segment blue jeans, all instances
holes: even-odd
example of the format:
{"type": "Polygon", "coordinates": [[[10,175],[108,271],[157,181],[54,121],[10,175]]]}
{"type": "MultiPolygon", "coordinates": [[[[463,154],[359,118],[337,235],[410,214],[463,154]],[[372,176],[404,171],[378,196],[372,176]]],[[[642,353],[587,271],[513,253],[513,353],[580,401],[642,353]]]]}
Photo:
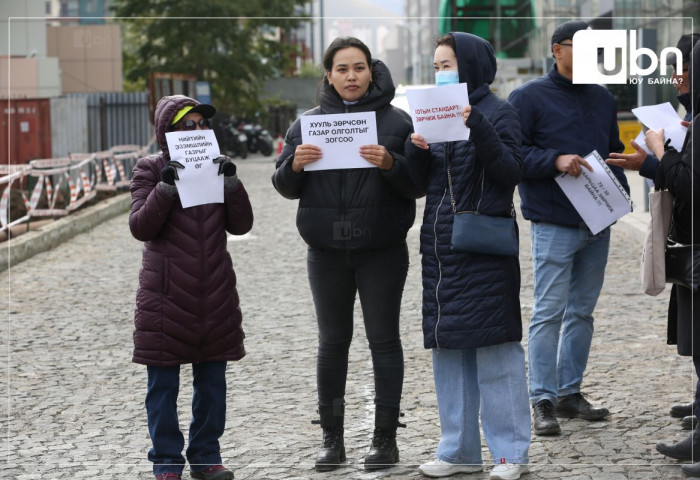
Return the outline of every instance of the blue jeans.
{"type": "MultiPolygon", "coordinates": [[[[226,405],[226,382],[225,378],[226,362],[205,362],[193,364],[193,383],[192,420],[190,425],[188,447],[186,451],[187,458],[193,471],[200,471],[211,465],[222,464],[218,440],[224,432],[226,405]]],[[[165,473],[182,473],[185,462],[182,452],[184,445],[184,438],[179,426],[177,411],[180,366],[164,367],[156,367],[148,366],[148,387],[146,401],[149,434],[153,445],[148,454],[148,458],[153,464],[154,475],[165,473]]]]}
{"type": "Polygon", "coordinates": [[[528,463],[531,424],[527,392],[524,353],[522,345],[518,341],[473,349],[433,349],[433,366],[442,436],[437,449],[436,457],[449,463],[482,465],[479,414],[481,409],[481,422],[485,439],[495,464],[505,462],[523,464],[528,463]]]}
{"type": "Polygon", "coordinates": [[[602,288],[610,241],[610,228],[606,229],[593,236],[588,230],[543,223],[531,223],[532,252],[534,271],[534,304],[529,330],[529,370],[530,378],[529,397],[533,404],[546,399],[556,404],[559,397],[579,392],[587,364],[594,328],[592,315],[602,288]]]}

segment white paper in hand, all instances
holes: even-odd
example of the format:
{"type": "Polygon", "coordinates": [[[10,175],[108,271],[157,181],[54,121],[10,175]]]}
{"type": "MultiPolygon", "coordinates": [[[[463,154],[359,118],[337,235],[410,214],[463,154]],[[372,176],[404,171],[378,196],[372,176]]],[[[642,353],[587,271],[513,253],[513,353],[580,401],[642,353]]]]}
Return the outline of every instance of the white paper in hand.
{"type": "Polygon", "coordinates": [[[180,162],[186,168],[177,170],[179,178],[176,184],[181,203],[184,208],[211,203],[224,203],[224,180],[223,175],[218,175],[218,165],[213,163],[213,159],[220,157],[220,150],[213,130],[197,130],[193,131],[179,131],[165,133],[171,160],[180,162]]]}
{"type": "Polygon", "coordinates": [[[653,154],[650,149],[646,146],[645,139],[645,133],[643,128],[634,140],[647,154],[653,155],[653,154]]]}
{"type": "Polygon", "coordinates": [[[309,171],[336,169],[377,168],[360,156],[359,150],[362,145],[378,145],[376,121],[376,112],[364,112],[341,114],[309,115],[300,117],[303,144],[311,144],[320,147],[322,151],[322,158],[305,166],[304,170],[309,171]]]}
{"type": "Polygon", "coordinates": [[[420,134],[427,143],[468,140],[470,135],[470,129],[465,126],[463,119],[462,111],[469,102],[467,87],[464,83],[421,89],[407,90],[406,94],[409,104],[409,111],[413,124],[415,133],[420,134]]]}
{"type": "Polygon", "coordinates": [[[655,130],[664,129],[664,135],[666,139],[671,139],[671,145],[679,151],[682,149],[683,143],[688,128],[681,125],[681,119],[668,101],[662,104],[645,106],[632,109],[632,113],[646,126],[650,129],[655,130]]]}
{"type": "Polygon", "coordinates": [[[612,224],[626,214],[632,211],[630,198],[598,153],[595,150],[584,158],[593,169],[593,173],[583,166],[581,175],[577,178],[565,173],[558,175],[555,180],[586,224],[592,233],[596,234],[612,224]]]}

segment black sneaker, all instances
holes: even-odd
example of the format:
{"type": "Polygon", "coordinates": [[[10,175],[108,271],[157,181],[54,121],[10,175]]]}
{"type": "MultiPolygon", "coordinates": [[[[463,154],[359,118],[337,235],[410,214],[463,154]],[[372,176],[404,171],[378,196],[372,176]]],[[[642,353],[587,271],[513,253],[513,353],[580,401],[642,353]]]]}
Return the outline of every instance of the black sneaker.
{"type": "Polygon", "coordinates": [[[567,418],[578,418],[586,420],[601,420],[609,414],[609,410],[603,407],[595,408],[585,399],[583,393],[575,393],[558,398],[558,403],[555,409],[556,416],[567,418]]]}
{"type": "Polygon", "coordinates": [[[234,473],[222,465],[214,465],[209,467],[208,467],[202,471],[197,472],[193,471],[190,471],[190,476],[195,479],[208,480],[234,480],[234,473]]]}
{"type": "Polygon", "coordinates": [[[560,433],[561,429],[554,414],[554,405],[548,400],[542,400],[533,405],[534,423],[534,431],[536,435],[552,435],[560,433]]]}

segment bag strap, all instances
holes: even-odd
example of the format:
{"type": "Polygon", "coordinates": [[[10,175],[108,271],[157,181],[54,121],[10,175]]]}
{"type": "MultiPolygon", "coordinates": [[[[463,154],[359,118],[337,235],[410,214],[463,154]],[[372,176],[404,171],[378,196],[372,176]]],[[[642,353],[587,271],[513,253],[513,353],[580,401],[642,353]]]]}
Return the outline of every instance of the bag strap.
{"type": "MultiPolygon", "coordinates": [[[[450,197],[453,213],[453,214],[457,214],[456,203],[454,196],[451,175],[451,157],[448,157],[447,170],[448,182],[450,197]]],[[[479,215],[479,209],[481,201],[483,197],[484,189],[485,172],[483,166],[480,173],[481,193],[477,204],[476,209],[473,213],[479,215]]],[[[516,213],[514,203],[511,203],[511,218],[516,218],[516,213]]]]}
{"type": "MultiPolygon", "coordinates": [[[[448,183],[450,197],[453,213],[457,213],[456,205],[456,201],[454,197],[452,181],[451,174],[451,157],[448,157],[447,169],[448,183]]],[[[479,209],[481,201],[483,197],[484,187],[484,171],[483,166],[480,173],[481,193],[474,213],[479,214],[479,209]]],[[[472,205],[474,203],[472,200],[472,205]]]]}

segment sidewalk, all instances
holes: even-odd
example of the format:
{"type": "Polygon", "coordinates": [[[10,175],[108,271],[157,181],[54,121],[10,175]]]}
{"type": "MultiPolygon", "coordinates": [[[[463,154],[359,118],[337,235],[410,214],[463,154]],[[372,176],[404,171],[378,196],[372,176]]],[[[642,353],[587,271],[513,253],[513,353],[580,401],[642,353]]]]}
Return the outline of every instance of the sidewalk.
{"type": "MultiPolygon", "coordinates": [[[[0,307],[9,313],[7,322],[0,322],[0,337],[7,341],[7,368],[0,370],[0,386],[8,395],[0,425],[5,463],[0,464],[0,479],[151,479],[151,465],[146,459],[149,444],[144,407],[146,368],[131,362],[134,300],[142,247],[129,233],[126,214],[120,214],[52,250],[37,255],[0,274],[11,295],[0,299],[0,307]]],[[[320,428],[310,423],[316,416],[315,364],[317,332],[305,267],[306,248],[295,227],[296,202],[285,200],[274,191],[269,180],[274,167],[271,159],[256,158],[237,162],[240,176],[250,194],[257,220],[252,233],[228,242],[238,277],[248,356],[228,367],[228,421],[221,443],[223,457],[239,479],[422,478],[415,468],[432,457],[440,434],[429,351],[422,348],[420,266],[417,230],[409,232],[411,263],[402,306],[402,337],[406,367],[402,408],[407,429],[399,429],[400,465],[384,471],[368,473],[361,469],[373,429],[373,390],[370,358],[358,305],[354,341],[351,348],[347,395],[346,466],[330,473],[316,474],[312,467],[321,436],[320,428]]],[[[684,479],[679,465],[654,451],[656,441],[684,438],[678,421],[667,416],[671,404],[690,401],[694,387],[692,362],[665,344],[665,315],[669,290],[654,298],[639,293],[639,258],[641,243],[622,234],[627,222],[615,225],[606,280],[596,313],[596,329],[584,389],[594,402],[611,408],[610,418],[600,423],[564,419],[560,437],[532,437],[531,472],[524,480],[556,479],[597,480],[648,479],[684,479]]],[[[532,272],[527,222],[521,222],[522,314],[525,333],[532,304],[532,272]]],[[[189,419],[191,368],[183,366],[180,416],[185,433],[189,419]]],[[[483,480],[489,477],[486,472],[452,478],[483,480]]],[[[484,462],[492,462],[484,445],[484,462]]]]}

